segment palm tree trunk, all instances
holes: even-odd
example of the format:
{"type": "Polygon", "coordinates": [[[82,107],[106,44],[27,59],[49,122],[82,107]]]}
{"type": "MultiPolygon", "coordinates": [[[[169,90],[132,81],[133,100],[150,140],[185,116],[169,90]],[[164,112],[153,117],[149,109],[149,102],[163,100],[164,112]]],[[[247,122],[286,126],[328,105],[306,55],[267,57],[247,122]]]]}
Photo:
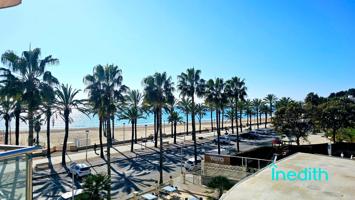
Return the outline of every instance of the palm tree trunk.
{"type": "Polygon", "coordinates": [[[135,151],[134,150],[134,141],[135,137],[133,136],[135,136],[134,132],[135,134],[134,127],[134,119],[132,119],[131,126],[131,152],[135,151]]]}
{"type": "Polygon", "coordinates": [[[103,123],[104,137],[107,137],[107,128],[106,125],[107,127],[106,119],[103,123]]]}
{"type": "Polygon", "coordinates": [[[17,112],[15,114],[15,137],[16,143],[14,144],[19,145],[19,135],[20,119],[20,114],[21,113],[17,112]]]}
{"type": "Polygon", "coordinates": [[[241,134],[243,131],[242,128],[243,130],[242,117],[243,112],[241,108],[240,110],[239,123],[240,130],[241,134]]]}
{"type": "Polygon", "coordinates": [[[47,125],[46,123],[47,127],[47,157],[49,158],[51,156],[50,143],[50,121],[51,117],[50,112],[49,114],[48,112],[46,117],[47,117],[46,121],[47,119],[47,125]]]}
{"type": "Polygon", "coordinates": [[[220,154],[220,112],[217,108],[216,111],[216,116],[217,132],[217,140],[218,150],[218,154],[220,154]]]}
{"type": "Polygon", "coordinates": [[[114,114],[112,117],[112,139],[115,139],[115,121],[114,123],[115,119],[114,114]]]}
{"type": "Polygon", "coordinates": [[[202,116],[200,116],[199,121],[199,133],[201,133],[202,123],[202,116]]]}
{"type": "Polygon", "coordinates": [[[197,163],[197,147],[196,134],[195,113],[195,108],[194,95],[192,95],[192,108],[193,108],[191,113],[192,121],[192,137],[194,144],[194,152],[195,162],[195,166],[197,163]]]}
{"type": "Polygon", "coordinates": [[[222,131],[224,128],[224,107],[222,110],[222,131]]]}
{"type": "Polygon", "coordinates": [[[249,127],[251,131],[252,129],[252,114],[250,112],[249,117],[249,127]]]}
{"type": "Polygon", "coordinates": [[[63,111],[65,112],[64,116],[65,122],[65,132],[63,145],[62,156],[62,165],[65,166],[66,166],[66,155],[65,157],[67,150],[67,145],[69,130],[69,114],[66,113],[67,112],[69,113],[69,111],[63,111]]]}
{"type": "Polygon", "coordinates": [[[257,109],[256,116],[256,120],[257,122],[256,121],[257,125],[257,129],[259,129],[259,111],[257,109]]]}
{"type": "Polygon", "coordinates": [[[111,198],[111,161],[110,150],[112,145],[111,136],[111,135],[110,114],[107,119],[107,127],[106,125],[107,131],[107,173],[109,180],[109,187],[107,189],[108,194],[107,195],[107,199],[110,200],[111,198]]]}
{"type": "Polygon", "coordinates": [[[102,137],[103,127],[103,121],[101,117],[100,116],[99,123],[99,134],[100,150],[100,157],[103,158],[104,158],[103,145],[102,137]]]}
{"type": "Polygon", "coordinates": [[[154,143],[155,141],[154,145],[156,149],[157,148],[158,140],[158,116],[157,109],[155,109],[154,112],[154,143]]]}
{"type": "Polygon", "coordinates": [[[136,145],[138,140],[137,137],[137,119],[134,120],[134,125],[135,139],[135,143],[136,145]]]}
{"type": "Polygon", "coordinates": [[[232,113],[231,120],[232,134],[234,134],[234,110],[232,107],[232,113]]]}
{"type": "Polygon", "coordinates": [[[176,132],[177,134],[176,130],[177,126],[177,122],[175,120],[174,123],[174,144],[176,144],[176,132]]]}
{"type": "Polygon", "coordinates": [[[173,122],[171,122],[171,138],[175,137],[174,136],[174,129],[173,122]]]}
{"type": "Polygon", "coordinates": [[[265,112],[265,128],[267,128],[267,118],[268,120],[267,116],[267,112],[265,112]]]}
{"type": "Polygon", "coordinates": [[[213,124],[213,110],[211,107],[210,111],[210,115],[211,125],[211,131],[213,132],[214,131],[213,124]]]}
{"type": "Polygon", "coordinates": [[[238,136],[239,135],[238,120],[238,100],[236,97],[235,102],[235,121],[236,125],[235,123],[236,128],[236,132],[238,136]]]}
{"type": "Polygon", "coordinates": [[[9,129],[8,131],[9,127],[9,120],[6,115],[5,120],[5,141],[4,142],[6,146],[8,143],[9,133],[9,129]]]}
{"type": "Polygon", "coordinates": [[[33,146],[33,138],[34,128],[33,113],[33,108],[32,110],[31,106],[29,106],[28,111],[28,115],[29,129],[29,133],[28,142],[29,146],[33,146]]]}
{"type": "Polygon", "coordinates": [[[189,121],[188,117],[189,113],[187,111],[186,116],[186,135],[190,134],[189,133],[189,121]]]}
{"type": "Polygon", "coordinates": [[[159,119],[159,124],[160,140],[160,157],[159,162],[160,166],[159,171],[160,175],[159,184],[162,185],[163,183],[163,140],[162,125],[161,127],[162,123],[162,112],[160,107],[159,109],[159,115],[158,113],[159,119]]]}

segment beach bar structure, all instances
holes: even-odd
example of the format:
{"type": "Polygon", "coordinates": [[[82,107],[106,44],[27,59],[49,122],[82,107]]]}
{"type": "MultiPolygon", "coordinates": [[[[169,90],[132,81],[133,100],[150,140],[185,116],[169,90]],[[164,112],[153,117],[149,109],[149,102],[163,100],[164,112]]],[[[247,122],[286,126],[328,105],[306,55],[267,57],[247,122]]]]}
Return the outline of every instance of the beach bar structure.
{"type": "Polygon", "coordinates": [[[13,199],[28,200],[32,200],[32,191],[33,193],[32,184],[32,153],[40,148],[36,147],[26,147],[10,145],[0,145],[0,199],[13,199]]]}

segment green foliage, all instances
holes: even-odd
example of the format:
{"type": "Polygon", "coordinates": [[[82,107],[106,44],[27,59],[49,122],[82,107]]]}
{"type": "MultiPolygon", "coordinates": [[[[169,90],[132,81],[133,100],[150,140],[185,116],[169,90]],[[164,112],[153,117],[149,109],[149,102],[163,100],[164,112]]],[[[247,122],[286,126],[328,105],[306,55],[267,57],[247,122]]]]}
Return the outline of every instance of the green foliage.
{"type": "Polygon", "coordinates": [[[311,130],[312,130],[313,126],[311,119],[307,118],[307,110],[301,102],[297,102],[290,100],[288,102],[277,107],[277,111],[275,112],[275,116],[273,120],[273,124],[278,132],[290,138],[296,138],[297,145],[301,144],[300,143],[300,138],[306,139],[311,130]]]}
{"type": "Polygon", "coordinates": [[[85,178],[85,183],[84,181],[83,187],[84,193],[81,198],[83,199],[90,200],[99,200],[104,199],[110,186],[110,180],[109,176],[100,174],[95,174],[97,175],[89,175],[89,176],[85,178]]]}
{"type": "Polygon", "coordinates": [[[219,197],[221,197],[223,193],[224,190],[229,190],[233,185],[234,184],[230,182],[229,179],[223,176],[217,176],[213,178],[212,179],[207,185],[209,187],[214,189],[218,189],[219,191],[219,197]]]}
{"type": "Polygon", "coordinates": [[[315,120],[317,121],[320,128],[325,131],[332,134],[333,142],[336,142],[338,131],[341,129],[350,128],[355,126],[355,103],[350,100],[346,98],[334,98],[318,106],[319,114],[315,116],[315,120]]]}

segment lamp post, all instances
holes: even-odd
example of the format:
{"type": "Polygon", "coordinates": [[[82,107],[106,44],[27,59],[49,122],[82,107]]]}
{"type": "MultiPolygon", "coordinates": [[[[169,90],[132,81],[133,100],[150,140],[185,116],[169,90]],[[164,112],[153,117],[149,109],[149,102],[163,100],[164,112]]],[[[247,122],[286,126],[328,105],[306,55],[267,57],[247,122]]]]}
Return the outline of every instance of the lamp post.
{"type": "Polygon", "coordinates": [[[125,141],[125,123],[123,123],[123,141],[125,141]]]}
{"type": "Polygon", "coordinates": [[[88,142],[88,138],[89,130],[87,130],[85,131],[86,135],[86,161],[88,161],[88,155],[87,157],[88,153],[88,144],[89,146],[88,142]]]}

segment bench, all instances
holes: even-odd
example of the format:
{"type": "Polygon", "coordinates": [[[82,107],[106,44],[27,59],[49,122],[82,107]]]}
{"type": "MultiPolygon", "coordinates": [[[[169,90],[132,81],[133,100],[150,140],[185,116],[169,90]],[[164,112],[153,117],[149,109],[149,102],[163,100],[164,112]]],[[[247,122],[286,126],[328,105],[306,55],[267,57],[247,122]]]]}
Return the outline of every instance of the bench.
{"type": "Polygon", "coordinates": [[[36,164],[35,169],[38,170],[44,170],[49,169],[49,163],[47,162],[43,163],[36,164]]]}

